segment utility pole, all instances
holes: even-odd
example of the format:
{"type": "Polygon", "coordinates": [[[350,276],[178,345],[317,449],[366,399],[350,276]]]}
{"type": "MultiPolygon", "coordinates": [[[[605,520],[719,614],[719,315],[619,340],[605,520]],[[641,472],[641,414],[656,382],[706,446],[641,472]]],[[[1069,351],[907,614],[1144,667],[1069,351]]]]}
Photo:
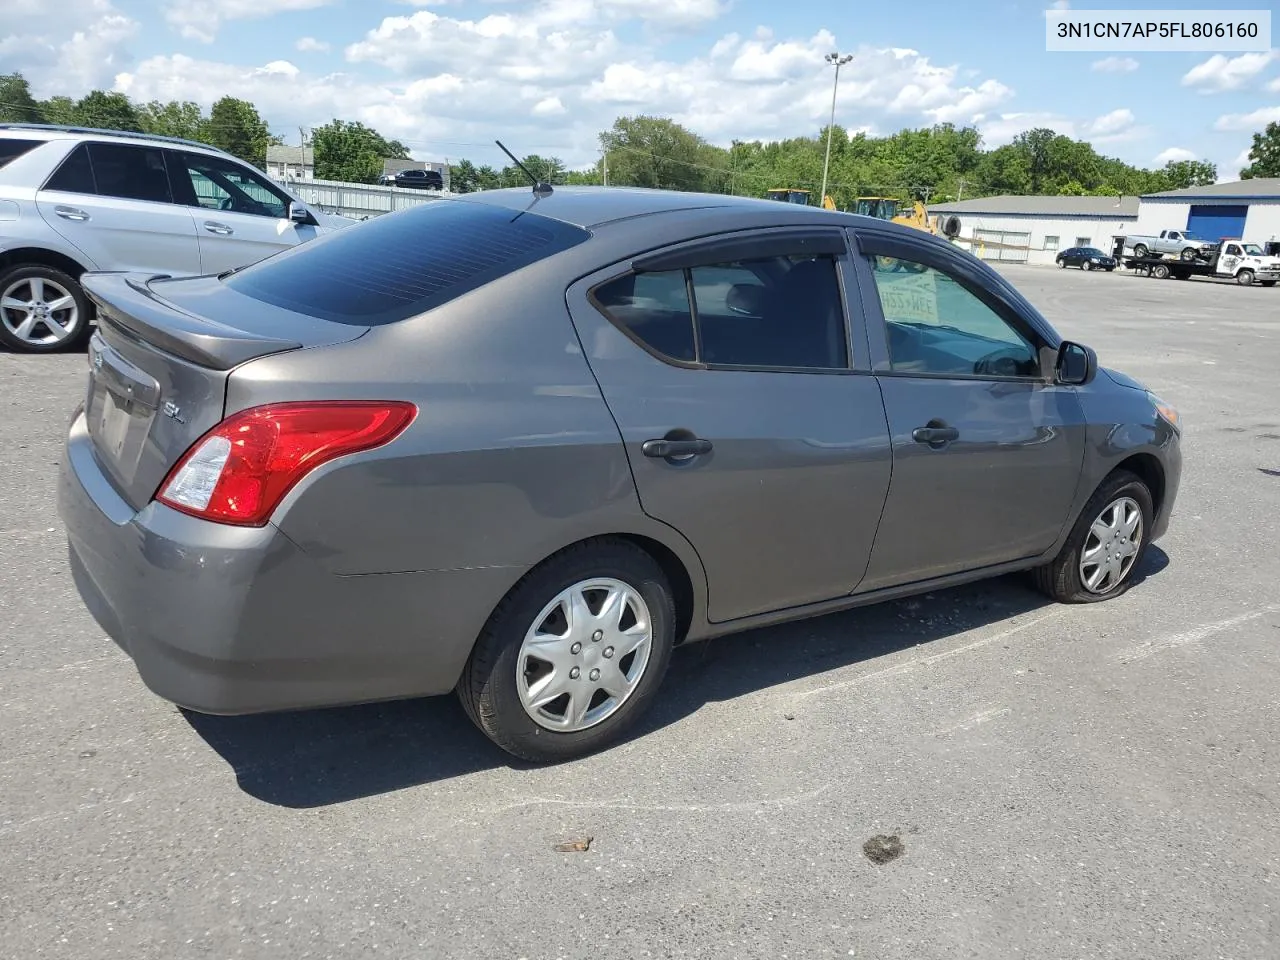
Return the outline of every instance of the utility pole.
{"type": "Polygon", "coordinates": [[[967,182],[963,179],[958,180],[958,191],[956,203],[960,202],[963,196],[963,190],[967,182]]]}
{"type": "Polygon", "coordinates": [[[828,130],[821,191],[819,201],[820,205],[825,201],[827,186],[833,128],[840,67],[853,59],[852,55],[840,56],[837,51],[825,56],[826,62],[835,66],[835,75],[833,86],[830,120],[828,130]]]}
{"type": "Polygon", "coordinates": [[[602,174],[603,186],[608,186],[608,156],[607,151],[602,153],[602,174]]]}

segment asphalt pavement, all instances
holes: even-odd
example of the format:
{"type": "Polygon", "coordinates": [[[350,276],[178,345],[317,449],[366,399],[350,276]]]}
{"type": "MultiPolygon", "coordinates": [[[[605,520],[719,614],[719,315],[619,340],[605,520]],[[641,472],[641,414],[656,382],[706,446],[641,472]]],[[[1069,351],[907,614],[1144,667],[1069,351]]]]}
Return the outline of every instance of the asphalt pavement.
{"type": "Polygon", "coordinates": [[[0,356],[0,957],[20,958],[511,958],[1090,958],[1263,958],[1280,956],[1280,379],[1280,290],[1013,266],[1004,270],[1067,336],[1095,346],[1103,362],[1139,377],[1182,411],[1186,468],[1172,528],[1124,598],[1086,607],[1053,606],[1014,577],[696,645],[678,652],[659,703],[633,739],[589,759],[541,770],[511,763],[470,726],[451,698],[268,717],[218,719],[185,714],[146,692],[129,662],[85,613],[72,587],[54,493],[64,427],[85,383],[85,356],[0,356]]]}

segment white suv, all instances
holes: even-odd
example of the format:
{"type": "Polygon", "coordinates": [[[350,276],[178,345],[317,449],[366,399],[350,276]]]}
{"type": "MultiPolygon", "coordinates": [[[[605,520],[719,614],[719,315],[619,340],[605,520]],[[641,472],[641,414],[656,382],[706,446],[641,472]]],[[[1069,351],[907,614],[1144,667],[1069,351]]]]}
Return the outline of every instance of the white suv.
{"type": "Polygon", "coordinates": [[[254,168],[225,152],[188,140],[93,129],[0,123],[0,345],[22,352],[44,352],[81,346],[91,332],[92,308],[77,280],[87,271],[130,271],[174,275],[219,274],[356,221],[310,209],[298,198],[254,168]]]}

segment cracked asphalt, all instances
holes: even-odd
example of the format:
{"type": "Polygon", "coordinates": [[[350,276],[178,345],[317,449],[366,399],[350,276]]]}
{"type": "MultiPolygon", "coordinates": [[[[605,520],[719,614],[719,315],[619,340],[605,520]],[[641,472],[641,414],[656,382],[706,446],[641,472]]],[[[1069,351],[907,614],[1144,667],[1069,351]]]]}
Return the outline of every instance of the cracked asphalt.
{"type": "Polygon", "coordinates": [[[309,958],[367,956],[489,958],[1107,958],[1262,958],[1280,954],[1280,551],[1276,551],[1280,497],[1280,291],[1012,266],[1004,269],[1066,335],[1094,345],[1104,362],[1139,377],[1183,412],[1186,468],[1173,526],[1126,597],[1090,607],[1054,607],[1014,577],[715,641],[679,651],[658,705],[634,738],[604,754],[551,769],[513,765],[469,726],[452,698],[280,716],[222,719],[187,715],[151,695],[77,601],[67,568],[53,489],[65,422],[84,385],[84,356],[0,357],[0,940],[0,956],[18,958],[309,958]],[[585,852],[556,852],[576,840],[585,852]]]}

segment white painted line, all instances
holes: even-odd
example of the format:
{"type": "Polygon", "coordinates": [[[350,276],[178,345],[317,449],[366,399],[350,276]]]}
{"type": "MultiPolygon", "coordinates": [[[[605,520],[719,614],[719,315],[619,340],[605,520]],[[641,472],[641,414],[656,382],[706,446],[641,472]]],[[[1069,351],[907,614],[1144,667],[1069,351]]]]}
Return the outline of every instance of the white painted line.
{"type": "Polygon", "coordinates": [[[939,735],[946,735],[957,732],[966,731],[1003,716],[1011,714],[1011,708],[1003,707],[983,711],[960,723],[935,731],[939,735]]]}
{"type": "Polygon", "coordinates": [[[1120,653],[1116,658],[1119,663],[1126,664],[1135,662],[1153,655],[1190,644],[1197,643],[1217,634],[1260,618],[1280,609],[1280,605],[1273,604],[1248,613],[1202,625],[1187,631],[1156,638],[1120,653]]]}

